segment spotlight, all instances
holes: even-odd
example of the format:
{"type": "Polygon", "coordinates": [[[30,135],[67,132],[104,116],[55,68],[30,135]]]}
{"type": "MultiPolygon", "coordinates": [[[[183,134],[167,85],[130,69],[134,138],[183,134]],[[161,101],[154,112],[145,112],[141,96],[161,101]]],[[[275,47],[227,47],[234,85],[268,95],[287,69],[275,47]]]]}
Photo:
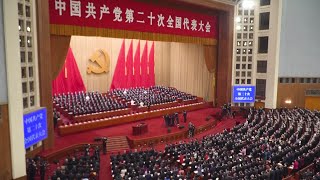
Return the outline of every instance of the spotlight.
{"type": "Polygon", "coordinates": [[[289,99],[287,100],[285,100],[286,105],[287,104],[291,104],[293,102],[289,99]]]}
{"type": "Polygon", "coordinates": [[[241,26],[239,25],[237,25],[236,28],[236,30],[241,30],[241,26]]]}
{"type": "Polygon", "coordinates": [[[241,22],[241,18],[239,17],[240,16],[236,17],[236,22],[239,23],[241,22]]]}

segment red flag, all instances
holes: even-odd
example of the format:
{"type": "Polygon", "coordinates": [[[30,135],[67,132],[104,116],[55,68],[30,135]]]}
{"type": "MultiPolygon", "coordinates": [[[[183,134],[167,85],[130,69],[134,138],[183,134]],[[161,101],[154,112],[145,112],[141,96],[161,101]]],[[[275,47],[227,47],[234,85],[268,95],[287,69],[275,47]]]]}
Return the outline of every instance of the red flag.
{"type": "Polygon", "coordinates": [[[116,67],[114,73],[112,81],[110,88],[111,89],[120,88],[124,88],[126,86],[125,73],[125,41],[124,39],[119,53],[116,67]]]}
{"type": "Polygon", "coordinates": [[[53,87],[52,88],[52,93],[55,94],[71,92],[84,91],[86,91],[86,89],[79,71],[76,61],[71,48],[69,48],[66,58],[65,62],[59,74],[56,78],[52,83],[53,87]]]}
{"type": "Polygon", "coordinates": [[[134,86],[134,82],[132,81],[134,81],[133,72],[133,41],[132,39],[128,52],[126,62],[127,76],[126,81],[127,79],[126,87],[129,88],[134,86]]]}
{"type": "Polygon", "coordinates": [[[134,59],[134,80],[135,84],[134,82],[135,87],[140,87],[141,85],[141,80],[140,75],[141,77],[140,70],[140,40],[139,40],[135,54],[134,59]]]}
{"type": "Polygon", "coordinates": [[[146,43],[144,47],[143,52],[141,59],[141,79],[142,85],[143,87],[147,87],[149,86],[148,79],[149,81],[148,77],[148,69],[147,71],[148,65],[148,53],[147,40],[146,43]]]}
{"type": "Polygon", "coordinates": [[[155,86],[155,77],[154,66],[155,68],[154,59],[154,43],[153,41],[152,45],[149,55],[149,75],[148,73],[149,81],[149,86],[155,86]]]}

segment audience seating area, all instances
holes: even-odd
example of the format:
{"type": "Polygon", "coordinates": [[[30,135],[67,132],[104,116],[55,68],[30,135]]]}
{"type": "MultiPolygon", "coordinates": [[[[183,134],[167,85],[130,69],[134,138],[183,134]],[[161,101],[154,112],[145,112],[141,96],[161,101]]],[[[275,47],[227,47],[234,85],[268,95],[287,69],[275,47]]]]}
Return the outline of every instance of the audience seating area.
{"type": "Polygon", "coordinates": [[[302,170],[304,171],[299,173],[299,178],[302,180],[319,180],[320,178],[320,158],[319,158],[315,160],[314,163],[305,168],[305,170],[302,170]]]}
{"type": "Polygon", "coordinates": [[[164,151],[151,150],[136,152],[127,152],[123,154],[111,155],[111,172],[113,179],[190,179],[194,178],[207,179],[273,179],[277,180],[296,172],[314,162],[314,160],[320,157],[320,116],[318,112],[314,112],[304,109],[281,109],[265,111],[261,109],[257,110],[251,109],[246,122],[243,124],[236,125],[233,129],[214,135],[210,135],[198,140],[196,139],[189,142],[182,142],[175,144],[167,144],[164,151]]]}
{"type": "Polygon", "coordinates": [[[51,180],[66,179],[90,179],[92,180],[99,179],[100,163],[100,150],[99,146],[91,147],[90,145],[86,145],[83,151],[75,152],[73,156],[69,156],[62,160],[60,160],[56,161],[57,166],[56,170],[54,170],[51,176],[51,180]]]}

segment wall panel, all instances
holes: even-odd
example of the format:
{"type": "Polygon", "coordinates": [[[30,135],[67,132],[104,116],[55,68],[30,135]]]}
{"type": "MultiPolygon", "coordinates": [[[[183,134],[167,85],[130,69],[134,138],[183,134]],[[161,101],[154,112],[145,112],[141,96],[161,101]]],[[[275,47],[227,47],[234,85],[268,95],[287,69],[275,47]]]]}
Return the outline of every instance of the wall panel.
{"type": "Polygon", "coordinates": [[[295,107],[293,106],[301,107],[305,107],[305,103],[306,99],[305,95],[305,91],[309,89],[320,89],[320,85],[319,83],[315,84],[299,83],[279,83],[278,86],[277,103],[277,107],[295,107]],[[290,104],[285,104],[286,99],[287,100],[291,100],[293,102],[290,104]]]}
{"type": "MultiPolygon", "coordinates": [[[[178,89],[207,99],[212,101],[214,96],[214,73],[210,73],[207,69],[204,54],[204,45],[168,42],[161,42],[155,41],[155,73],[156,85],[160,85],[176,87],[178,89]]],[[[88,91],[95,91],[106,92],[109,88],[111,84],[119,53],[123,40],[114,38],[90,37],[73,36],[71,39],[70,45],[72,49],[82,77],[88,91]],[[108,73],[98,74],[87,74],[86,70],[88,65],[92,63],[89,60],[90,56],[99,49],[105,50],[110,58],[110,70],[108,73]]],[[[140,40],[140,49],[141,57],[146,42],[145,40],[140,40]]],[[[126,56],[131,42],[128,38],[125,42],[126,56]]],[[[139,40],[133,40],[133,55],[135,53],[139,40]]],[[[152,41],[148,41],[148,56],[152,45],[152,41]]]]}
{"type": "Polygon", "coordinates": [[[38,52],[39,73],[40,107],[47,107],[47,114],[48,134],[48,138],[44,140],[44,148],[46,149],[50,148],[54,146],[54,135],[53,120],[52,122],[53,116],[52,91],[53,69],[51,58],[50,35],[49,15],[48,11],[49,11],[48,1],[36,1],[37,14],[37,18],[38,52]]]}
{"type": "Polygon", "coordinates": [[[1,157],[0,166],[0,179],[12,179],[11,159],[10,140],[9,125],[8,110],[8,106],[6,105],[0,105],[0,159],[1,157]]]}
{"type": "Polygon", "coordinates": [[[315,110],[320,110],[320,97],[310,96],[309,97],[305,97],[305,108],[312,110],[317,109],[315,110]]]}

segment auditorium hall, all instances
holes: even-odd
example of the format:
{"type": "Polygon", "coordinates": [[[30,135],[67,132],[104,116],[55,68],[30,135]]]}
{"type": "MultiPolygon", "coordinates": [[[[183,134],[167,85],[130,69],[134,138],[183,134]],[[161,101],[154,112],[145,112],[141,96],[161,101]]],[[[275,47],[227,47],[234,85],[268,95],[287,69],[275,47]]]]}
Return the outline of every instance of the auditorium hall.
{"type": "Polygon", "coordinates": [[[0,0],[0,180],[281,180],[320,180],[320,75],[319,66],[320,38],[319,34],[320,0],[79,0],[0,0]]]}

